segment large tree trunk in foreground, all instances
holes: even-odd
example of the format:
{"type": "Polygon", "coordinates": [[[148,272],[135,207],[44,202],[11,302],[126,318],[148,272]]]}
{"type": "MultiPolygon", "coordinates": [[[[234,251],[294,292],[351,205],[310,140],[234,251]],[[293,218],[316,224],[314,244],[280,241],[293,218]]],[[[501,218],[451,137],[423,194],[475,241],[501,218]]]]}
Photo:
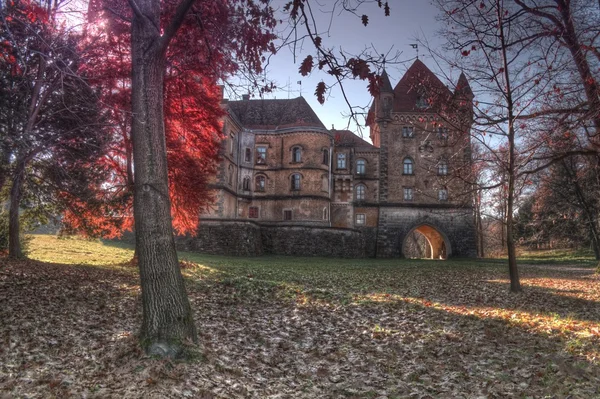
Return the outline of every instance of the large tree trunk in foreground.
{"type": "Polygon", "coordinates": [[[143,319],[141,333],[141,343],[147,353],[167,357],[181,356],[184,341],[197,341],[197,335],[190,306],[178,262],[172,228],[167,169],[163,106],[164,51],[159,30],[160,4],[158,0],[139,0],[131,3],[135,8],[132,29],[132,102],[133,118],[132,131],[135,181],[134,192],[134,209],[136,244],[140,272],[143,307],[143,319]]]}
{"type": "Polygon", "coordinates": [[[14,258],[22,258],[23,256],[20,238],[20,225],[19,212],[23,191],[23,184],[25,177],[25,162],[21,160],[17,162],[10,194],[9,223],[9,257],[14,258]]]}

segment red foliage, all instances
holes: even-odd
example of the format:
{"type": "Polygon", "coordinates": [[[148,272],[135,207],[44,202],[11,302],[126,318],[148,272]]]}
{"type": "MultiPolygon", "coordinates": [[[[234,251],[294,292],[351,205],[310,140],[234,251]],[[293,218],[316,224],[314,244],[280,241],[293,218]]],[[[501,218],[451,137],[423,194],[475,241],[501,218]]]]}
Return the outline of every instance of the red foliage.
{"type": "MultiPolygon", "coordinates": [[[[174,229],[180,234],[195,234],[199,216],[212,202],[208,180],[215,174],[222,133],[221,119],[224,113],[220,106],[221,92],[218,81],[237,71],[242,63],[250,70],[260,73],[264,51],[274,51],[272,29],[276,23],[265,0],[221,0],[217,1],[196,1],[168,49],[164,93],[165,125],[170,195],[174,229]]],[[[130,19],[131,11],[126,0],[92,0],[89,7],[88,42],[91,59],[89,72],[103,96],[114,125],[115,145],[106,162],[114,171],[114,179],[108,185],[113,198],[106,198],[107,202],[115,206],[111,211],[88,216],[89,224],[96,224],[98,233],[112,235],[119,234],[122,229],[132,227],[132,190],[133,186],[130,102],[130,25],[115,16],[115,12],[130,19]],[[117,220],[116,229],[106,232],[106,219],[117,220]],[[113,12],[105,12],[107,6],[113,12]]],[[[164,12],[161,22],[163,30],[177,7],[178,0],[162,0],[164,12]]]]}

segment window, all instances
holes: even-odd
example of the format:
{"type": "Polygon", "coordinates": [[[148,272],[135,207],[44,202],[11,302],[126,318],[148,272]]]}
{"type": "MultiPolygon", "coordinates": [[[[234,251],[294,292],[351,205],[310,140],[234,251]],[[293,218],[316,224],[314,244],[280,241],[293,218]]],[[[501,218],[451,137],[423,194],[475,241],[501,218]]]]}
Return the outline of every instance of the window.
{"type": "Polygon", "coordinates": [[[265,190],[265,176],[261,175],[255,177],[255,191],[260,192],[264,192],[265,190]]]}
{"type": "Polygon", "coordinates": [[[402,137],[407,138],[413,138],[414,136],[414,127],[410,126],[404,126],[402,129],[402,137]]]}
{"type": "Polygon", "coordinates": [[[438,200],[441,201],[447,201],[448,199],[448,191],[446,187],[442,187],[438,192],[438,200]]]}
{"type": "Polygon", "coordinates": [[[437,130],[437,133],[438,139],[443,140],[447,140],[449,136],[449,133],[448,128],[443,127],[439,127],[437,130]]]}
{"type": "Polygon", "coordinates": [[[361,201],[365,200],[366,187],[364,185],[360,184],[355,187],[355,198],[357,201],[361,201]]]}
{"type": "Polygon", "coordinates": [[[284,210],[283,212],[284,220],[289,221],[287,220],[292,220],[292,210],[284,210]]]}
{"type": "Polygon", "coordinates": [[[413,188],[411,187],[404,187],[404,200],[407,201],[412,201],[413,199],[413,188]]]}
{"type": "Polygon", "coordinates": [[[232,134],[230,134],[230,153],[232,156],[234,152],[235,142],[235,136],[232,132],[232,134]]]}
{"type": "Polygon", "coordinates": [[[346,154],[344,153],[338,153],[337,156],[337,168],[340,169],[345,169],[346,167],[346,154]]]}
{"type": "Polygon", "coordinates": [[[302,162],[301,155],[301,148],[299,147],[294,147],[292,150],[292,162],[294,163],[298,163],[302,162]]]}
{"type": "Polygon", "coordinates": [[[366,164],[365,160],[359,159],[356,163],[356,174],[360,175],[364,175],[366,171],[366,164]]]}
{"type": "Polygon", "coordinates": [[[301,175],[299,174],[293,174],[291,177],[291,190],[295,191],[300,190],[301,184],[301,175]]]}
{"type": "Polygon", "coordinates": [[[406,175],[413,175],[414,173],[413,167],[413,163],[412,159],[408,158],[405,158],[403,162],[403,174],[406,175]]]}
{"type": "Polygon", "coordinates": [[[438,164],[438,175],[442,176],[446,176],[448,173],[448,165],[446,161],[444,160],[440,160],[438,164]]]}
{"type": "Polygon", "coordinates": [[[266,164],[267,148],[267,147],[262,146],[256,148],[256,164],[266,164]]]}
{"type": "Polygon", "coordinates": [[[249,206],[249,218],[258,218],[259,216],[259,208],[255,206],[251,206],[250,208],[249,206]]]}
{"type": "Polygon", "coordinates": [[[327,149],[323,149],[323,158],[322,163],[325,165],[329,165],[329,151],[327,149]]]}
{"type": "Polygon", "coordinates": [[[228,168],[228,184],[231,186],[233,182],[233,177],[234,169],[233,165],[229,165],[228,168]]]}
{"type": "Polygon", "coordinates": [[[245,162],[251,162],[251,150],[250,148],[246,148],[245,151],[245,162]]]}
{"type": "Polygon", "coordinates": [[[420,109],[425,109],[429,107],[429,105],[426,96],[423,94],[419,94],[416,100],[416,107],[420,109]]]}
{"type": "Polygon", "coordinates": [[[243,190],[246,191],[250,191],[250,178],[246,177],[243,180],[243,190]]]}
{"type": "Polygon", "coordinates": [[[323,210],[323,220],[328,220],[328,211],[327,207],[324,207],[323,210]]]}
{"type": "Polygon", "coordinates": [[[366,221],[366,215],[364,214],[356,214],[355,217],[355,224],[358,225],[365,225],[366,221]]]}

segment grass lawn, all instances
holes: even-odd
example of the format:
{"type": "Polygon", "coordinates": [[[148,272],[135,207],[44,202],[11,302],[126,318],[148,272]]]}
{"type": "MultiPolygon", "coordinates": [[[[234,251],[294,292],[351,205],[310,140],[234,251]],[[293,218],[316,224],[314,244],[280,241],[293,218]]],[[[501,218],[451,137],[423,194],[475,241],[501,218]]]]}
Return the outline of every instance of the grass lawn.
{"type": "Polygon", "coordinates": [[[508,292],[507,268],[504,260],[461,260],[439,261],[303,258],[281,257],[238,258],[180,253],[200,338],[196,360],[176,362],[146,358],[138,349],[135,336],[141,317],[137,269],[124,265],[134,253],[128,245],[34,235],[29,247],[30,260],[0,262],[0,397],[55,398],[71,397],[104,398],[433,398],[600,398],[600,278],[594,274],[596,262],[586,253],[558,252],[523,253],[520,269],[524,291],[516,295],[508,292]]]}

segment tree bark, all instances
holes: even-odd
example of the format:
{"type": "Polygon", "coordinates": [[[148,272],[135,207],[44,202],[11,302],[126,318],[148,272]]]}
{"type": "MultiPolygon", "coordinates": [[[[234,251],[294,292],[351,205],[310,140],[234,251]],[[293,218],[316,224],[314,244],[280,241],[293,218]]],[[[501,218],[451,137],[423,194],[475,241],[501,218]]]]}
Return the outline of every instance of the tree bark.
{"type": "Polygon", "coordinates": [[[20,225],[19,212],[23,191],[23,184],[25,177],[25,166],[26,162],[23,160],[19,160],[16,165],[16,169],[14,173],[10,195],[9,222],[9,258],[22,258],[23,255],[20,238],[20,225]]]}
{"type": "Polygon", "coordinates": [[[173,236],[168,185],[163,103],[163,88],[165,56],[159,29],[160,4],[158,0],[138,0],[131,3],[134,13],[132,25],[132,104],[133,116],[132,129],[134,172],[134,209],[136,244],[142,291],[143,317],[141,332],[141,343],[147,353],[164,357],[180,357],[183,353],[184,341],[198,341],[192,313],[179,265],[173,236]]]}

